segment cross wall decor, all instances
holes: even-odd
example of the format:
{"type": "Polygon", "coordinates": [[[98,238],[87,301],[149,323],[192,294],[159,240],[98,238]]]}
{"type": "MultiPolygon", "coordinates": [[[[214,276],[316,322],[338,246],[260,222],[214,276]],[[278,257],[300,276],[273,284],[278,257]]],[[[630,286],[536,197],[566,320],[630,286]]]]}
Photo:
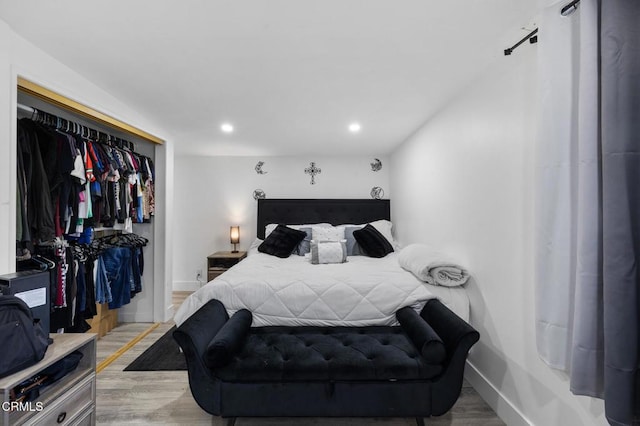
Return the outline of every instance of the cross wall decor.
{"type": "Polygon", "coordinates": [[[310,184],[313,185],[315,184],[315,177],[316,175],[321,173],[321,169],[316,167],[316,166],[315,162],[310,162],[310,167],[305,168],[304,172],[306,173],[304,174],[308,174],[312,177],[311,178],[310,184]]]}

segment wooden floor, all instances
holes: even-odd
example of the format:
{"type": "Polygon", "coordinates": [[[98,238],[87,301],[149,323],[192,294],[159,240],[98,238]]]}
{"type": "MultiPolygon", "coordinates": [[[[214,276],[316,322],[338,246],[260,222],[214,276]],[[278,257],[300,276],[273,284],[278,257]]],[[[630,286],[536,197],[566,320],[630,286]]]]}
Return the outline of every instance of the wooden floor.
{"type": "MultiPolygon", "coordinates": [[[[99,373],[97,377],[97,423],[103,425],[225,425],[224,420],[209,415],[197,406],[190,393],[186,371],[154,372],[127,372],[121,371],[132,361],[173,326],[172,321],[159,326],[99,373]]],[[[451,411],[444,416],[426,419],[426,425],[505,425],[491,409],[465,381],[460,398],[451,411]]],[[[378,425],[393,426],[416,425],[415,420],[402,418],[392,419],[364,418],[241,418],[236,421],[236,426],[272,426],[276,425],[295,426],[301,425],[324,426],[351,426],[378,425]]],[[[97,360],[98,364],[153,325],[148,323],[128,323],[117,327],[104,337],[98,341],[97,360]]],[[[178,292],[174,294],[174,306],[178,306],[188,293],[178,292]]]]}

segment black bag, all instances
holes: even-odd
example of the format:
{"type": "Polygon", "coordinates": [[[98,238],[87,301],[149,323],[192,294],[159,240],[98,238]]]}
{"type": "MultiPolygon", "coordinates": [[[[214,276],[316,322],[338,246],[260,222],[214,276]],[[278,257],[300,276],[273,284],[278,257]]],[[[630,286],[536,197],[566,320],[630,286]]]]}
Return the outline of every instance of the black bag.
{"type": "Polygon", "coordinates": [[[10,391],[10,401],[26,402],[33,401],[38,398],[42,389],[56,382],[69,373],[76,369],[83,355],[81,351],[75,351],[48,367],[32,377],[21,383],[10,391]]]}
{"type": "Polygon", "coordinates": [[[0,378],[9,375],[35,364],[43,359],[48,346],[52,341],[42,329],[39,323],[34,322],[31,311],[24,301],[15,296],[3,295],[0,298],[0,341],[3,347],[0,353],[0,378]]]}

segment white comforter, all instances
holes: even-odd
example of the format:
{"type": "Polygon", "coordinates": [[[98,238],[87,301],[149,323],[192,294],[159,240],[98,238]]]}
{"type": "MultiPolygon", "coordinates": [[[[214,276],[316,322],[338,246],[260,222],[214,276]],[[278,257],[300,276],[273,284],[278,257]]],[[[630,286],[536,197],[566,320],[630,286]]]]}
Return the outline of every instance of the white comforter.
{"type": "MultiPolygon", "coordinates": [[[[358,256],[348,257],[348,263],[312,265],[306,257],[293,255],[283,260],[253,250],[247,258],[198,290],[187,298],[176,313],[174,319],[178,326],[212,298],[222,302],[230,315],[245,307],[253,313],[253,326],[283,325],[288,326],[353,326],[396,325],[395,313],[399,309],[408,305],[419,311],[429,299],[436,297],[429,289],[431,287],[401,268],[398,263],[397,254],[393,253],[381,259],[358,256]]],[[[464,319],[468,319],[468,306],[464,306],[462,314],[455,312],[464,319]]]]}

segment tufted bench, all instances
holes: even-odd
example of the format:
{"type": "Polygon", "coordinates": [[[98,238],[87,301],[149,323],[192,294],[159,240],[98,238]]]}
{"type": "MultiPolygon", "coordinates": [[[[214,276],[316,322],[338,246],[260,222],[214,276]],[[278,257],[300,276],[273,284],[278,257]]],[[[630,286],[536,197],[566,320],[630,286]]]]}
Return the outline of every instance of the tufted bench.
{"type": "Polygon", "coordinates": [[[421,425],[422,418],[446,413],[455,402],[461,390],[464,366],[468,351],[479,338],[478,332],[436,300],[430,300],[420,314],[409,308],[400,309],[396,315],[401,326],[364,327],[251,327],[251,313],[243,309],[229,318],[223,304],[212,299],[174,332],[174,337],[182,348],[187,360],[190,388],[197,403],[208,413],[231,418],[231,425],[236,417],[332,416],[347,417],[415,417],[421,425]]]}
{"type": "Polygon", "coordinates": [[[247,337],[241,351],[228,364],[216,369],[216,376],[225,381],[240,381],[267,382],[280,381],[303,382],[315,381],[328,382],[338,380],[401,380],[428,379],[442,373],[442,364],[429,364],[420,354],[400,327],[363,327],[356,330],[343,327],[264,327],[255,329],[247,337]]]}

